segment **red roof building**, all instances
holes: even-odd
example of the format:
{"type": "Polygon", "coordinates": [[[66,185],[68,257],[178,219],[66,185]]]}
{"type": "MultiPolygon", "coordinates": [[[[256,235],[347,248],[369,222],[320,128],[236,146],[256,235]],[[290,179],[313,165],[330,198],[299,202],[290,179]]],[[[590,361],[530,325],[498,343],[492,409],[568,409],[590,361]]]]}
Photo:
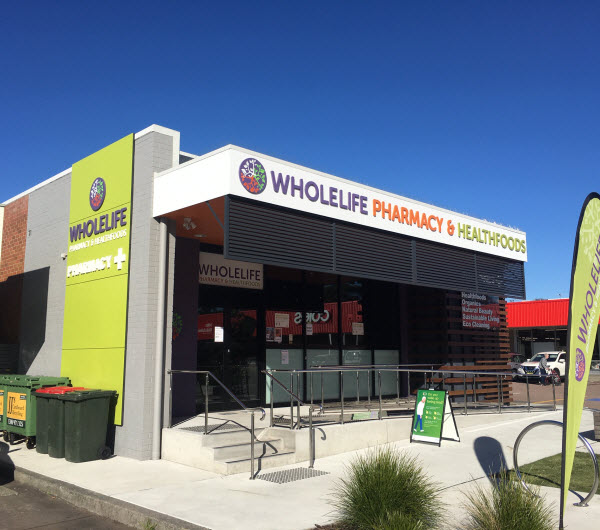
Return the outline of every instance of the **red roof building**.
{"type": "MultiPolygon", "coordinates": [[[[511,349],[513,352],[522,354],[529,358],[541,351],[567,350],[567,335],[569,304],[569,299],[554,299],[550,300],[541,300],[514,302],[506,303],[507,319],[507,325],[509,329],[511,349]]],[[[599,356],[598,341],[597,335],[593,359],[598,360],[599,356]]]]}

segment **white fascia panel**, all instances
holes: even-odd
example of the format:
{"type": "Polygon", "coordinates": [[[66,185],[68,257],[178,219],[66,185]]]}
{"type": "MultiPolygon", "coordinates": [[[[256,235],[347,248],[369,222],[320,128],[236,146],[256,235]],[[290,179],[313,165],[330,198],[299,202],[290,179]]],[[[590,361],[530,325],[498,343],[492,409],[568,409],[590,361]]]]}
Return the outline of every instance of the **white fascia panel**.
{"type": "Polygon", "coordinates": [[[526,234],[522,231],[464,215],[327,174],[235,146],[230,145],[156,176],[155,181],[154,217],[225,195],[234,195],[257,201],[403,235],[520,261],[527,261],[526,234]],[[259,193],[251,193],[243,186],[239,175],[241,164],[248,158],[256,159],[264,168],[268,182],[259,193]]]}
{"type": "Polygon", "coordinates": [[[265,203],[279,206],[407,236],[520,261],[527,261],[526,234],[521,231],[440,208],[308,168],[230,145],[231,153],[230,194],[265,203]],[[254,158],[263,165],[267,178],[266,185],[262,191],[256,194],[249,193],[242,185],[239,175],[241,165],[247,158],[254,158]]]}
{"type": "Polygon", "coordinates": [[[229,149],[217,151],[199,159],[193,160],[177,168],[158,174],[154,181],[154,193],[153,216],[157,217],[183,208],[208,201],[229,194],[230,190],[231,156],[229,149]]]}

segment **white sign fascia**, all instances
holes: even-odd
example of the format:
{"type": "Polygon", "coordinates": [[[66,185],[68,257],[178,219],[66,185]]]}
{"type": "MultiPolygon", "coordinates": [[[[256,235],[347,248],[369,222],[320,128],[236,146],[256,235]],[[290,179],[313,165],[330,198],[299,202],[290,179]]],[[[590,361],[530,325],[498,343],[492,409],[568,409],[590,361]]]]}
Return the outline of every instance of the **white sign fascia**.
{"type": "Polygon", "coordinates": [[[232,149],[231,154],[230,194],[245,198],[386,231],[521,261],[527,261],[526,233],[520,231],[439,208],[433,206],[298,166],[294,166],[261,154],[232,149]],[[252,180],[240,176],[258,166],[252,160],[258,161],[264,170],[265,180],[258,186],[250,184],[252,180]]]}
{"type": "MultiPolygon", "coordinates": [[[[154,202],[153,215],[156,217],[216,198],[231,195],[381,230],[520,261],[527,261],[527,244],[524,232],[457,213],[319,172],[234,146],[227,146],[185,164],[157,175],[154,182],[154,202]],[[249,160],[256,160],[264,170],[264,186],[252,185],[252,179],[246,179],[245,184],[240,177],[242,164],[249,160]]],[[[247,164],[246,172],[260,166],[247,164]]]]}

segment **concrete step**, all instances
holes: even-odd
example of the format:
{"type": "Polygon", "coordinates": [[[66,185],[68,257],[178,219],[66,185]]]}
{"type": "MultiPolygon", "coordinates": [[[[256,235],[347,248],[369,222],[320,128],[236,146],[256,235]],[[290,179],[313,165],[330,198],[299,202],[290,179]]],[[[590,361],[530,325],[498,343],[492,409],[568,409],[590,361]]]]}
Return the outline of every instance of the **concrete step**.
{"type": "MultiPolygon", "coordinates": [[[[251,445],[249,441],[246,443],[230,444],[222,446],[216,446],[212,448],[215,460],[225,461],[238,460],[242,460],[250,457],[251,451],[251,445]]],[[[259,440],[255,441],[254,447],[255,457],[266,455],[278,454],[284,451],[284,444],[282,438],[271,438],[273,439],[259,440]]]]}
{"type": "MultiPolygon", "coordinates": [[[[257,457],[255,457],[255,472],[266,469],[274,468],[296,463],[296,454],[292,451],[285,452],[257,457]]],[[[226,475],[248,472],[251,470],[251,463],[250,458],[241,459],[219,462],[215,462],[215,468],[216,472],[226,475]]]]}
{"type": "MultiPolygon", "coordinates": [[[[195,431],[191,431],[202,438],[201,443],[203,447],[213,447],[239,443],[250,442],[250,429],[241,428],[237,430],[231,430],[213,431],[207,435],[195,431]]],[[[255,429],[255,436],[258,438],[264,429],[255,429]]],[[[182,431],[185,432],[191,432],[189,431],[182,431]]]]}
{"type": "MultiPolygon", "coordinates": [[[[182,429],[163,429],[162,442],[162,459],[223,474],[232,474],[250,471],[250,431],[242,427],[238,430],[229,430],[217,431],[207,435],[194,431],[182,429]]],[[[256,435],[259,439],[255,441],[255,468],[259,469],[259,460],[261,466],[274,467],[278,465],[285,465],[295,462],[295,451],[289,447],[294,447],[294,440],[290,438],[290,433],[285,432],[269,433],[262,429],[256,429],[256,435]]]]}

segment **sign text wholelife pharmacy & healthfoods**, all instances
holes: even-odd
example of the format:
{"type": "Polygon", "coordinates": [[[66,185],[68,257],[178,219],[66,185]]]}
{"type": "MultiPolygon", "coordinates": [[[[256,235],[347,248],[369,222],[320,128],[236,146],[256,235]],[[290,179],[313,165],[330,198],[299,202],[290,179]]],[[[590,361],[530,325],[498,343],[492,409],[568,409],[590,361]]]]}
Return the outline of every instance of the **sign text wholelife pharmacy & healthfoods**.
{"type": "MultiPolygon", "coordinates": [[[[521,232],[407,199],[338,179],[294,168],[275,162],[266,167],[258,158],[246,158],[233,164],[240,168],[232,184],[232,193],[257,200],[372,227],[482,252],[502,256],[521,261],[526,261],[527,253],[526,235],[521,232]]],[[[243,153],[236,153],[240,159],[243,153]]]]}
{"type": "Polygon", "coordinates": [[[234,146],[227,146],[157,175],[154,182],[153,217],[159,217],[184,208],[222,197],[234,196],[288,209],[398,234],[417,239],[421,239],[522,262],[527,261],[527,249],[526,234],[522,231],[447,210],[274,158],[234,146]]]}

